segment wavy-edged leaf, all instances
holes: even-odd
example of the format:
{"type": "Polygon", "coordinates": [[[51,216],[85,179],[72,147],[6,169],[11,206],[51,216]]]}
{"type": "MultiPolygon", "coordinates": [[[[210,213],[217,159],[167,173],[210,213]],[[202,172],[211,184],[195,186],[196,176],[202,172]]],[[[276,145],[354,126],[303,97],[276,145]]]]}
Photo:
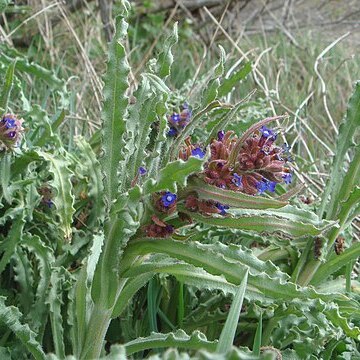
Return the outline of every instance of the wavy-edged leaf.
{"type": "Polygon", "coordinates": [[[72,187],[71,178],[74,174],[69,168],[69,161],[62,155],[54,155],[40,151],[37,153],[48,162],[50,171],[52,175],[52,179],[49,183],[56,193],[53,199],[57,212],[56,212],[59,219],[59,224],[66,240],[71,240],[72,234],[71,225],[73,221],[73,214],[75,213],[74,204],[74,196],[72,193],[72,187]]]}
{"type": "Polygon", "coordinates": [[[163,51],[159,54],[158,59],[158,63],[160,68],[158,72],[158,76],[162,78],[165,78],[169,76],[171,70],[171,66],[173,62],[173,57],[171,49],[178,41],[178,30],[177,21],[173,26],[173,31],[171,35],[164,41],[163,46],[163,51]]]}
{"type": "Polygon", "coordinates": [[[124,345],[126,349],[126,355],[128,356],[134,353],[148,349],[162,348],[173,347],[179,347],[193,350],[206,349],[210,351],[214,351],[217,345],[217,341],[208,341],[205,335],[198,331],[195,331],[192,335],[188,335],[182,330],[178,330],[173,333],[164,334],[158,333],[152,333],[150,336],[136,339],[125,344],[124,345]]]}
{"type": "Polygon", "coordinates": [[[81,151],[81,156],[84,160],[83,165],[86,170],[85,176],[88,175],[89,177],[89,189],[88,196],[91,198],[92,202],[91,214],[92,222],[96,224],[103,221],[105,213],[104,212],[103,192],[104,188],[102,178],[101,167],[96,155],[89,144],[84,138],[78,137],[76,140],[77,145],[81,151]]]}
{"type": "Polygon", "coordinates": [[[319,211],[319,215],[321,218],[326,211],[326,218],[333,219],[336,215],[339,199],[339,193],[342,192],[341,188],[344,178],[345,172],[344,168],[345,158],[350,148],[354,147],[354,141],[353,139],[354,135],[360,126],[360,82],[356,82],[354,92],[349,101],[346,116],[339,128],[339,134],[337,138],[336,150],[332,165],[332,170],[329,179],[322,197],[322,202],[319,211]]]}
{"type": "Polygon", "coordinates": [[[160,171],[156,179],[148,179],[144,184],[144,193],[147,194],[163,190],[168,190],[173,192],[177,192],[177,185],[180,185],[182,187],[186,186],[188,176],[194,173],[202,171],[203,160],[196,157],[190,157],[186,162],[182,160],[178,160],[168,163],[165,168],[160,171]]]}
{"type": "Polygon", "coordinates": [[[3,272],[6,266],[15,252],[18,245],[22,242],[23,230],[25,222],[23,210],[19,215],[13,222],[8,234],[4,241],[1,244],[0,249],[3,253],[0,262],[0,274],[3,272]]]}
{"type": "Polygon", "coordinates": [[[129,67],[127,61],[125,48],[123,42],[127,32],[127,24],[123,18],[119,16],[116,19],[116,29],[114,37],[109,46],[109,55],[107,71],[104,79],[105,83],[104,88],[103,127],[103,142],[104,156],[101,162],[103,171],[105,176],[104,183],[106,197],[109,205],[117,197],[119,185],[119,163],[123,156],[122,154],[125,144],[123,139],[123,135],[126,130],[126,123],[124,119],[128,103],[128,99],[126,93],[128,86],[128,81],[129,67]]]}
{"type": "Polygon", "coordinates": [[[28,325],[23,325],[20,320],[22,316],[20,312],[16,307],[12,306],[6,306],[5,302],[7,298],[0,296],[0,322],[6,325],[16,336],[23,344],[29,352],[33,355],[36,360],[45,360],[46,357],[42,349],[40,344],[36,340],[36,334],[30,329],[28,325]]]}
{"type": "Polygon", "coordinates": [[[51,268],[55,261],[52,249],[44,244],[41,240],[39,236],[25,233],[22,240],[21,245],[29,250],[35,257],[38,261],[39,280],[37,286],[35,296],[36,301],[34,303],[30,311],[28,316],[32,329],[39,333],[40,338],[41,337],[45,328],[48,312],[48,308],[45,304],[48,294],[51,275],[51,268]]]}
{"type": "Polygon", "coordinates": [[[257,209],[280,208],[285,206],[288,202],[280,201],[275,199],[269,198],[262,196],[252,196],[239,192],[228,190],[224,190],[214,186],[206,184],[205,182],[198,178],[192,178],[187,187],[187,190],[192,190],[196,191],[200,199],[207,200],[211,200],[234,207],[238,208],[251,209],[257,209]]]}

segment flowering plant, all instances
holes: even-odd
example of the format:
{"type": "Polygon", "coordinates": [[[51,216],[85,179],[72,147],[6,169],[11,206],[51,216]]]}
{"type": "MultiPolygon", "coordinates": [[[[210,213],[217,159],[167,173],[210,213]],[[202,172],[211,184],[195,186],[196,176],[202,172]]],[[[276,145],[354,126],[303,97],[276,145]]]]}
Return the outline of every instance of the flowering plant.
{"type": "MultiPolygon", "coordinates": [[[[77,359],[96,359],[107,355],[120,358],[152,355],[146,351],[174,347],[188,350],[189,354],[179,354],[177,349],[155,354],[156,358],[250,359],[299,358],[327,358],[351,350],[357,357],[356,342],[360,334],[358,323],[358,294],[345,291],[342,268],[359,256],[359,244],[350,244],[338,236],[346,236],[352,221],[359,213],[359,146],[354,147],[354,136],[359,126],[360,87],[358,83],[350,102],[346,120],[339,130],[338,151],[335,157],[333,169],[317,212],[312,211],[295,198],[303,186],[293,185],[297,169],[286,142],[280,141],[283,116],[253,120],[246,131],[226,131],[229,124],[241,121],[240,112],[249,105],[243,100],[233,105],[224,102],[224,97],[231,93],[235,82],[245,78],[251,70],[249,63],[229,77],[225,77],[225,55],[221,47],[219,64],[205,77],[206,82],[200,92],[174,106],[169,76],[173,60],[172,48],[177,41],[177,26],[166,41],[157,61],[153,60],[134,94],[136,102],[128,102],[130,70],[124,45],[127,33],[126,19],[129,3],[123,1],[123,13],[116,19],[116,33],[110,45],[107,73],[105,77],[102,131],[88,141],[78,136],[70,147],[59,128],[65,118],[62,110],[52,120],[42,108],[35,106],[23,110],[27,132],[23,131],[22,120],[9,112],[11,86],[4,87],[0,100],[3,114],[0,123],[0,168],[1,190],[0,221],[1,277],[0,328],[4,329],[1,352],[16,358],[30,354],[37,359],[65,359],[68,355],[77,359]],[[204,129],[200,137],[195,135],[198,128],[204,129]],[[327,288],[336,289],[336,293],[328,293],[327,288]]],[[[64,83],[39,67],[36,71],[53,84],[54,92],[64,90],[64,83]]],[[[16,82],[15,62],[8,66],[6,84],[16,82]]]]}

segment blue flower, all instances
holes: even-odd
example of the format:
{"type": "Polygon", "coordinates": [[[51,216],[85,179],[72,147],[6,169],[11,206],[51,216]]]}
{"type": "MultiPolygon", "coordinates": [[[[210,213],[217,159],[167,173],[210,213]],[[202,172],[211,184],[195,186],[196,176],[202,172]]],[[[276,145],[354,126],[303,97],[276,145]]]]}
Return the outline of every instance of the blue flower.
{"type": "Polygon", "coordinates": [[[167,191],[161,198],[161,201],[164,207],[169,207],[174,204],[177,198],[177,195],[167,191]]]}
{"type": "Polygon", "coordinates": [[[204,152],[198,147],[194,149],[191,152],[192,156],[196,157],[200,159],[204,158],[205,154],[205,152],[204,152]]]}
{"type": "Polygon", "coordinates": [[[10,129],[16,127],[16,123],[15,119],[11,118],[7,118],[5,117],[0,121],[3,122],[5,125],[6,129],[10,129]]]}
{"type": "Polygon", "coordinates": [[[238,187],[242,186],[242,176],[241,176],[236,173],[233,174],[232,182],[238,187]]]}
{"type": "Polygon", "coordinates": [[[177,131],[174,127],[170,127],[170,128],[167,134],[168,136],[172,137],[176,136],[178,132],[177,131]]]}
{"type": "Polygon", "coordinates": [[[141,174],[141,176],[146,174],[147,172],[146,168],[141,166],[140,168],[139,166],[139,171],[138,169],[140,176],[141,174]]]}
{"type": "Polygon", "coordinates": [[[267,138],[271,137],[275,140],[277,135],[278,134],[276,134],[270,129],[265,126],[263,126],[260,128],[260,132],[261,132],[263,137],[267,138]]]}
{"type": "Polygon", "coordinates": [[[282,177],[284,180],[285,184],[290,184],[292,181],[292,173],[287,173],[282,176],[282,177]]]}
{"type": "Polygon", "coordinates": [[[263,180],[261,181],[259,181],[256,185],[257,190],[258,188],[259,194],[261,194],[268,190],[268,182],[263,180]]]}
{"type": "Polygon", "coordinates": [[[222,129],[221,132],[220,130],[217,134],[219,142],[220,141],[222,141],[224,137],[225,133],[222,129]]]}
{"type": "Polygon", "coordinates": [[[275,192],[276,185],[277,183],[273,181],[269,181],[268,184],[268,190],[271,192],[275,192]]]}
{"type": "Polygon", "coordinates": [[[219,214],[224,216],[225,214],[226,216],[226,210],[229,209],[229,206],[221,204],[222,203],[216,203],[215,205],[218,209],[219,211],[220,209],[220,213],[219,214]]]}
{"type": "Polygon", "coordinates": [[[180,114],[176,113],[173,113],[171,116],[171,120],[176,123],[180,120],[180,114]]]}

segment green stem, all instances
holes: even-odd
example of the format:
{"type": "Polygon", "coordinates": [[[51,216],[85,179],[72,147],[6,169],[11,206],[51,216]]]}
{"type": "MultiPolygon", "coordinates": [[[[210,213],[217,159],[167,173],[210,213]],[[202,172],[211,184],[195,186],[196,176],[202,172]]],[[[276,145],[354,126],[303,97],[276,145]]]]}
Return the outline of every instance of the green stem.
{"type": "Polygon", "coordinates": [[[96,303],[91,314],[89,323],[88,324],[88,330],[86,334],[85,343],[80,356],[80,360],[99,359],[103,345],[104,339],[111,320],[112,309],[107,309],[96,303]]]}

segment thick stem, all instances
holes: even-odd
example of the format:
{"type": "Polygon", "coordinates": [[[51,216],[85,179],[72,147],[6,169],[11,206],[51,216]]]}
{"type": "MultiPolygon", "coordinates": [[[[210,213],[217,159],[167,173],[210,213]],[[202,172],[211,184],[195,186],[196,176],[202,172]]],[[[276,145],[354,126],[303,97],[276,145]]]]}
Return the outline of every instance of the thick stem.
{"type": "Polygon", "coordinates": [[[103,345],[104,339],[111,320],[112,309],[104,309],[100,304],[95,304],[89,321],[88,328],[86,335],[84,347],[82,350],[80,357],[81,360],[86,360],[99,359],[103,345]]]}

